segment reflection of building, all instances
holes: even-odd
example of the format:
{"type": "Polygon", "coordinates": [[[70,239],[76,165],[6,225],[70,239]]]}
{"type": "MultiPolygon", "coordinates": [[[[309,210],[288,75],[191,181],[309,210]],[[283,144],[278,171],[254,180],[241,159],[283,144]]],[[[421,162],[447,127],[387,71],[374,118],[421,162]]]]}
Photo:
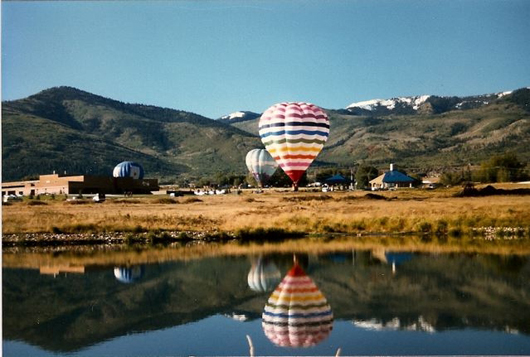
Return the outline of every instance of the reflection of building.
{"type": "Polygon", "coordinates": [[[390,164],[390,170],[370,181],[370,186],[372,190],[385,189],[397,188],[406,187],[413,187],[415,180],[412,178],[394,169],[393,164],[390,164]]]}
{"type": "Polygon", "coordinates": [[[39,271],[40,269],[40,274],[45,275],[52,275],[56,276],[60,273],[74,273],[83,274],[87,271],[86,270],[85,266],[74,266],[67,265],[63,266],[40,266],[39,271]]]}
{"type": "Polygon", "coordinates": [[[91,194],[100,193],[115,194],[127,192],[137,193],[148,193],[159,190],[158,179],[134,179],[131,177],[115,177],[84,175],[74,176],[66,176],[54,174],[48,175],[40,175],[39,180],[12,182],[2,182],[2,195],[12,194],[17,195],[59,194],[91,194]]]}

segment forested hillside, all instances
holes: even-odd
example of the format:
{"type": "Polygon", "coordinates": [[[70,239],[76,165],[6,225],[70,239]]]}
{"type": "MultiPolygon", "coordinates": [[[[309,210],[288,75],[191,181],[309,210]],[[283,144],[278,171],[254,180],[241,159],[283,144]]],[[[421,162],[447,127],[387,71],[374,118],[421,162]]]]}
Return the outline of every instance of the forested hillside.
{"type": "Polygon", "coordinates": [[[102,175],[110,175],[114,166],[123,160],[133,160],[143,164],[147,177],[161,177],[170,180],[181,174],[194,175],[207,175],[218,171],[229,172],[241,172],[245,170],[244,159],[246,152],[261,145],[259,139],[243,131],[196,114],[170,109],[151,106],[123,103],[67,87],[51,88],[22,100],[3,103],[3,128],[2,132],[3,152],[3,180],[14,180],[54,171],[75,174],[87,173],[102,175]]]}

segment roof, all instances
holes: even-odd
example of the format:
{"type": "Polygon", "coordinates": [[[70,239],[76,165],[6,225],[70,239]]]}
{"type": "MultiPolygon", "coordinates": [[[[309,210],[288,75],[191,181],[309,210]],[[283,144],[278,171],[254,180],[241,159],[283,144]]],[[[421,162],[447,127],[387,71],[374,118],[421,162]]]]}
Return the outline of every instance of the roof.
{"type": "Polygon", "coordinates": [[[350,182],[350,180],[343,177],[342,175],[338,174],[324,180],[326,181],[324,182],[333,184],[338,183],[346,183],[350,182]]]}
{"type": "Polygon", "coordinates": [[[382,185],[384,176],[386,175],[384,174],[381,175],[369,181],[370,184],[373,184],[382,185]]]}
{"type": "Polygon", "coordinates": [[[414,179],[398,171],[394,170],[385,173],[383,179],[381,180],[385,183],[411,183],[415,181],[414,179]]]}

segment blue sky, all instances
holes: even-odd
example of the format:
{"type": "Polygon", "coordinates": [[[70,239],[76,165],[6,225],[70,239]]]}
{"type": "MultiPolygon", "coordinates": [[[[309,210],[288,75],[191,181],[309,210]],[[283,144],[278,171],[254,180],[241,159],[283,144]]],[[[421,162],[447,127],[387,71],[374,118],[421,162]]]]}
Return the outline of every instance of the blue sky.
{"type": "Polygon", "coordinates": [[[343,108],[351,103],[370,99],[427,94],[444,95],[466,95],[498,92],[530,86],[530,1],[524,0],[280,0],[200,1],[112,1],[2,2],[2,100],[22,98],[53,86],[67,85],[125,102],[148,104],[188,111],[214,118],[239,110],[263,111],[275,103],[285,101],[307,101],[329,109],[343,108]]]}

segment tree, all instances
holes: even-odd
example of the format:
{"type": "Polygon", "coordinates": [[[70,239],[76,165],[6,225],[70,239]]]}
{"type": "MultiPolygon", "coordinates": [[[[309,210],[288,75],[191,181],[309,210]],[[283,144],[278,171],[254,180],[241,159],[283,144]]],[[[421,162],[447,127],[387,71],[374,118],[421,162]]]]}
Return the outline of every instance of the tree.
{"type": "Polygon", "coordinates": [[[479,170],[474,175],[475,180],[483,183],[492,182],[512,182],[526,179],[527,175],[524,169],[524,165],[518,159],[515,153],[505,153],[507,154],[494,156],[486,162],[482,162],[479,170]]]}
{"type": "Polygon", "coordinates": [[[362,189],[366,189],[369,185],[369,181],[379,176],[379,172],[377,168],[363,164],[362,163],[359,167],[355,176],[355,179],[357,184],[357,188],[362,189]]]}
{"type": "Polygon", "coordinates": [[[465,182],[469,182],[472,180],[471,173],[468,168],[467,170],[462,168],[460,171],[453,171],[445,172],[441,175],[440,179],[440,183],[445,186],[454,186],[463,184],[465,182]]]}

